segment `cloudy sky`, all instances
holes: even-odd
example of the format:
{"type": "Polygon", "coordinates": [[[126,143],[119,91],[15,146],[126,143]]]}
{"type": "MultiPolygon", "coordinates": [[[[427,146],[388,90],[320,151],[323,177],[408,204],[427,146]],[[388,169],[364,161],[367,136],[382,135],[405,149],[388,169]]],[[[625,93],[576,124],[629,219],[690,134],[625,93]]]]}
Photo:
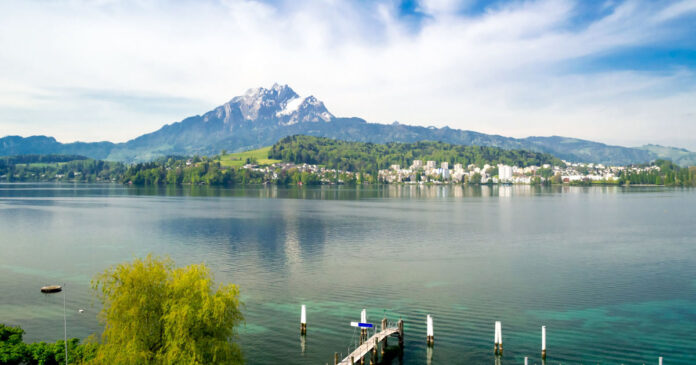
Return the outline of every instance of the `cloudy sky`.
{"type": "Polygon", "coordinates": [[[656,1],[592,1],[578,0],[476,1],[472,0],[372,1],[312,0],[306,1],[188,0],[0,0],[0,135],[53,135],[60,141],[124,141],[195,114],[201,114],[252,87],[286,83],[302,95],[316,95],[336,116],[359,116],[371,122],[443,126],[518,137],[534,135],[563,135],[628,146],[656,143],[696,149],[696,0],[656,1]]]}

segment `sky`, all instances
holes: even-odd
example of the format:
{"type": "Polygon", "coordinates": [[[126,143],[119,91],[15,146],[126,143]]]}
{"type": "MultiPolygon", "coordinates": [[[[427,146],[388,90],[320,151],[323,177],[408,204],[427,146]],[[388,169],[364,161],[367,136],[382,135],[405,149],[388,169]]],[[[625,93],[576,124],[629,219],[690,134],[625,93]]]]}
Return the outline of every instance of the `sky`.
{"type": "Polygon", "coordinates": [[[696,0],[653,1],[633,0],[581,1],[565,0],[486,1],[464,0],[307,0],[179,0],[0,0],[0,135],[49,135],[61,141],[126,141],[192,115],[202,114],[253,87],[289,84],[299,95],[315,95],[335,116],[356,116],[375,123],[394,123],[455,128],[514,137],[561,135],[626,146],[654,143],[696,150],[696,0]]]}

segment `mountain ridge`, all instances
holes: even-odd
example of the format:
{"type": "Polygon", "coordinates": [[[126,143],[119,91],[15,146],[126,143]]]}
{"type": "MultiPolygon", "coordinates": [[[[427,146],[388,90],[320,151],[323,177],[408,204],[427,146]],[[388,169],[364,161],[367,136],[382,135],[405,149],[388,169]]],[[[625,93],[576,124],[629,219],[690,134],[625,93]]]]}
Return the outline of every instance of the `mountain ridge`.
{"type": "Polygon", "coordinates": [[[414,126],[397,123],[387,124],[370,123],[358,117],[335,117],[321,101],[312,95],[302,97],[287,85],[274,84],[271,88],[254,88],[203,114],[188,117],[122,143],[100,142],[84,142],[60,143],[52,137],[42,136],[19,137],[11,136],[0,138],[0,155],[48,153],[60,153],[79,154],[94,158],[128,162],[141,162],[168,155],[206,155],[217,154],[220,150],[237,151],[252,149],[271,145],[283,137],[301,134],[360,142],[386,143],[391,142],[414,142],[424,140],[439,141],[455,144],[489,146],[507,149],[522,149],[553,154],[557,157],[574,162],[589,162],[620,165],[649,162],[659,158],[676,158],[686,164],[696,162],[696,153],[682,149],[652,145],[634,148],[618,146],[574,138],[557,136],[532,136],[524,138],[515,138],[458,129],[414,126]]]}

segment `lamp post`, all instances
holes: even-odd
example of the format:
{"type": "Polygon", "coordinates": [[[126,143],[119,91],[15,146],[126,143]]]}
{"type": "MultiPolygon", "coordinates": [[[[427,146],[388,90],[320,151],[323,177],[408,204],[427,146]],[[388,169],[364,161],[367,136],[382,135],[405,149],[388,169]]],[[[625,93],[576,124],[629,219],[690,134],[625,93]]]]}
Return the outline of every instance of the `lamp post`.
{"type": "Polygon", "coordinates": [[[54,285],[45,286],[41,288],[41,292],[47,294],[57,293],[62,291],[64,295],[64,334],[65,356],[65,364],[68,365],[68,354],[67,335],[67,331],[66,308],[66,294],[62,287],[66,286],[64,282],[63,285],[64,286],[54,285]]]}

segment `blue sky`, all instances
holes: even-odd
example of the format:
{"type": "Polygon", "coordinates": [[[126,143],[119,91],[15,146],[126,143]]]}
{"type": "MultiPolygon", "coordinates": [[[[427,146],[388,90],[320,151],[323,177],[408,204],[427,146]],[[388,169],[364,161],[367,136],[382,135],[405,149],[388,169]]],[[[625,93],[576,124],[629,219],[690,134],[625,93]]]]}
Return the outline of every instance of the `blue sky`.
{"type": "Polygon", "coordinates": [[[0,2],[0,130],[0,135],[51,135],[62,141],[124,141],[192,115],[201,114],[252,87],[286,83],[302,95],[315,94],[337,116],[360,116],[371,122],[445,126],[517,137],[536,135],[563,135],[628,146],[656,143],[696,149],[696,22],[696,0],[652,1],[639,0],[611,1],[537,0],[517,1],[427,0],[392,1],[290,0],[259,1],[243,0],[54,0],[32,1],[7,0],[0,2]]]}

